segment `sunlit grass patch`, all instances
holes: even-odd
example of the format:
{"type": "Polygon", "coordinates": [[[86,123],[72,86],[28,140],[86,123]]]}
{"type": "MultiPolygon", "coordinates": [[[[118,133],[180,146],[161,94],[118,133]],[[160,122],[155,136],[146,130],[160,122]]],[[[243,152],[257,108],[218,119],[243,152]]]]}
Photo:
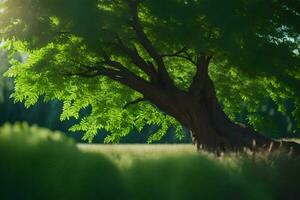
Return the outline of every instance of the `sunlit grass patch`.
{"type": "Polygon", "coordinates": [[[120,167],[130,167],[134,161],[139,160],[152,159],[156,160],[166,156],[180,156],[197,154],[196,150],[192,144],[150,144],[152,145],[145,144],[125,144],[117,145],[119,144],[114,145],[84,144],[77,144],[79,149],[85,152],[92,152],[101,154],[110,159],[120,167]]]}

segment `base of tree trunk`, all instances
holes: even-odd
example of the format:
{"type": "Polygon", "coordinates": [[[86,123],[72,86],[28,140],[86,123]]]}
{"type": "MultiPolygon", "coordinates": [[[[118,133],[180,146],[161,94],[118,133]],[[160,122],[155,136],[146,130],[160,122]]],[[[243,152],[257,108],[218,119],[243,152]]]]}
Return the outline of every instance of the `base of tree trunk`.
{"type": "Polygon", "coordinates": [[[177,110],[182,110],[184,114],[172,116],[177,116],[177,119],[189,129],[194,142],[198,149],[202,149],[219,154],[222,152],[232,152],[243,151],[248,148],[252,151],[269,151],[269,152],[280,149],[283,149],[296,156],[300,156],[300,145],[296,143],[292,142],[277,141],[267,137],[248,127],[232,122],[223,111],[217,99],[212,81],[208,78],[204,86],[197,89],[195,93],[191,93],[178,95],[178,97],[184,106],[182,107],[176,107],[177,110]]]}

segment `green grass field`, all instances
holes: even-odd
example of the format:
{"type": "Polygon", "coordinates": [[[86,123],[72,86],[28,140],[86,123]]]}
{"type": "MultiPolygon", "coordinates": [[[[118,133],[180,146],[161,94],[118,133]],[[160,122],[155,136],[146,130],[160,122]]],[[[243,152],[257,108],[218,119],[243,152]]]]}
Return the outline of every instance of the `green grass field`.
{"type": "Polygon", "coordinates": [[[111,160],[120,167],[130,167],[134,161],[154,159],[155,160],[164,157],[176,156],[193,155],[197,154],[195,147],[191,144],[110,144],[103,145],[101,144],[77,144],[77,147],[83,152],[97,153],[103,155],[111,160]]]}
{"type": "MultiPolygon", "coordinates": [[[[200,158],[204,158],[217,163],[226,168],[239,167],[241,158],[248,158],[252,156],[252,152],[247,152],[240,154],[230,153],[232,154],[227,153],[221,157],[217,157],[214,155],[203,151],[199,152],[197,151],[195,146],[191,144],[80,144],[80,143],[76,145],[79,150],[84,153],[93,153],[98,155],[103,156],[114,163],[119,169],[124,170],[130,169],[138,163],[145,162],[158,162],[162,160],[187,158],[192,157],[196,159],[200,158]]],[[[263,158],[264,154],[260,153],[256,156],[258,160],[263,158]]]]}
{"type": "Polygon", "coordinates": [[[240,163],[243,162],[243,159],[250,159],[255,161],[259,161],[263,160],[267,162],[270,157],[276,157],[280,156],[283,152],[276,152],[270,155],[266,152],[257,152],[254,157],[253,152],[248,151],[243,153],[227,153],[219,158],[214,155],[206,152],[198,152],[193,144],[188,144],[86,144],[78,143],[76,145],[79,150],[84,153],[93,153],[98,155],[103,156],[113,162],[118,167],[121,169],[127,169],[133,166],[137,162],[162,160],[174,157],[180,158],[189,157],[204,157],[210,160],[215,161],[225,167],[239,167],[240,163]]]}
{"type": "Polygon", "coordinates": [[[192,144],[182,145],[97,145],[77,144],[72,140],[61,133],[23,124],[12,125],[6,125],[0,128],[0,200],[21,200],[66,200],[70,199],[77,200],[87,199],[92,200],[106,199],[113,200],[195,200],[202,199],[217,200],[221,199],[260,200],[287,199],[291,200],[298,199],[300,174],[300,161],[292,159],[284,152],[276,152],[269,154],[262,152],[256,154],[246,153],[233,154],[226,153],[223,157],[218,157],[202,152],[197,152],[192,144]]]}
{"type": "Polygon", "coordinates": [[[203,152],[197,152],[195,148],[192,144],[124,144],[111,145],[90,144],[77,144],[78,149],[84,153],[96,153],[99,157],[104,156],[114,163],[122,173],[128,190],[135,199],[225,199],[270,199],[297,199],[298,183],[300,174],[297,169],[300,163],[289,159],[284,152],[279,152],[271,154],[260,152],[253,156],[252,152],[248,152],[237,154],[226,154],[221,157],[216,157],[210,154],[203,152]]]}

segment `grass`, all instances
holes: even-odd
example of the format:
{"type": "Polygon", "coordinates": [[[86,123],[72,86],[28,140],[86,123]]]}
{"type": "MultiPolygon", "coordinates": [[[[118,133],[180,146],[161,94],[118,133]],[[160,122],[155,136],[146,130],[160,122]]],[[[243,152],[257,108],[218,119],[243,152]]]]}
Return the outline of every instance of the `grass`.
{"type": "Polygon", "coordinates": [[[264,152],[260,152],[253,156],[251,152],[247,152],[240,154],[226,154],[222,157],[217,158],[210,154],[203,152],[196,152],[195,148],[191,144],[181,145],[120,145],[96,145],[78,144],[77,147],[83,152],[92,152],[105,157],[112,161],[120,170],[125,181],[126,190],[131,198],[137,200],[142,199],[146,200],[159,199],[235,199],[271,199],[287,199],[291,200],[298,199],[298,192],[300,177],[298,170],[300,167],[300,162],[289,158],[285,152],[275,152],[271,154],[264,152]]]}
{"type": "Polygon", "coordinates": [[[25,123],[13,126],[7,125],[0,129],[0,200],[34,200],[39,199],[54,200],[77,200],[87,199],[91,200],[106,199],[112,200],[116,199],[133,200],[171,200],[218,199],[261,200],[286,199],[290,200],[299,199],[300,162],[289,157],[283,152],[277,152],[272,154],[258,153],[255,157],[250,154],[227,154],[220,158],[204,153],[196,153],[192,145],[78,145],[58,132],[54,133],[50,131],[36,127],[29,127],[25,123]]]}
{"type": "Polygon", "coordinates": [[[127,168],[132,166],[133,162],[143,160],[151,159],[155,160],[163,158],[161,157],[192,155],[197,154],[196,150],[192,144],[150,144],[152,145],[146,144],[124,144],[120,145],[116,144],[111,145],[105,144],[107,145],[91,144],[77,144],[77,147],[83,152],[90,152],[99,154],[102,156],[104,156],[112,161],[116,164],[121,168],[127,168]]]}

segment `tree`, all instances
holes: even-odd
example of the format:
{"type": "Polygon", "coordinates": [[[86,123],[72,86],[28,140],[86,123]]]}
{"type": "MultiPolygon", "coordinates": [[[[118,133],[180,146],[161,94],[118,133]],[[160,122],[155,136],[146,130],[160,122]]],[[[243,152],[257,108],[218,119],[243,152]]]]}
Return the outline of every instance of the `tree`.
{"type": "MultiPolygon", "coordinates": [[[[0,22],[2,36],[12,49],[28,53],[28,60],[24,63],[14,62],[7,75],[15,78],[15,91],[13,95],[17,101],[23,101],[28,107],[37,101],[39,96],[44,96],[45,100],[58,99],[65,102],[61,119],[78,118],[81,110],[91,105],[92,109],[90,114],[82,119],[80,124],[73,126],[72,130],[86,130],[85,139],[91,140],[99,129],[103,128],[113,133],[106,138],[106,142],[116,142],[132,129],[141,129],[146,124],[157,124],[162,128],[150,137],[149,141],[160,139],[170,127],[176,127],[176,133],[180,137],[183,126],[189,130],[198,148],[203,148],[210,151],[229,150],[258,147],[267,148],[278,147],[279,143],[258,133],[252,129],[234,122],[242,105],[245,105],[250,114],[260,105],[271,97],[281,112],[285,111],[285,101],[293,101],[293,115],[296,121],[300,123],[299,90],[300,81],[299,66],[299,25],[300,6],[298,0],[255,1],[233,0],[228,1],[208,0],[166,0],[162,1],[148,0],[29,0],[25,2],[18,0],[7,0],[2,3],[0,22]]],[[[254,124],[264,119],[249,116],[249,122],[254,124]]],[[[292,147],[299,152],[299,147],[293,143],[286,143],[286,147],[292,147]]]]}

